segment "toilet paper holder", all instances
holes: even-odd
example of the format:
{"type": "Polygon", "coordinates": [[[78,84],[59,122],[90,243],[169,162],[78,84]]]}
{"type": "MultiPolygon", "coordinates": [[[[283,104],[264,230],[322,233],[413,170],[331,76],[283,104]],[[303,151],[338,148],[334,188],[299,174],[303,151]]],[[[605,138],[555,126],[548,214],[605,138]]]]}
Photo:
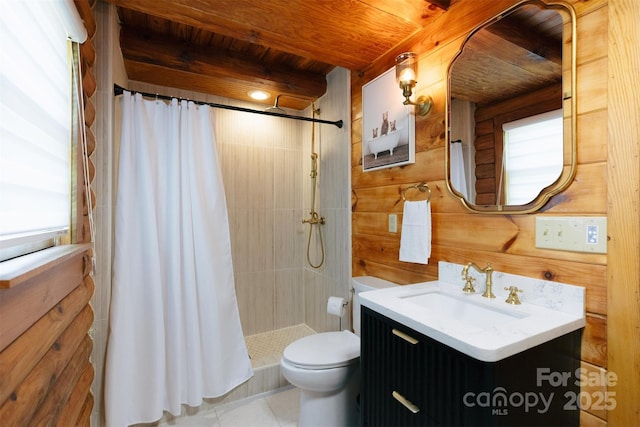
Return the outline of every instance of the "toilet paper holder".
{"type": "Polygon", "coordinates": [[[349,301],[343,298],[334,296],[329,296],[327,303],[327,313],[330,315],[339,316],[339,329],[342,330],[342,318],[346,311],[346,307],[349,303],[349,301]]]}

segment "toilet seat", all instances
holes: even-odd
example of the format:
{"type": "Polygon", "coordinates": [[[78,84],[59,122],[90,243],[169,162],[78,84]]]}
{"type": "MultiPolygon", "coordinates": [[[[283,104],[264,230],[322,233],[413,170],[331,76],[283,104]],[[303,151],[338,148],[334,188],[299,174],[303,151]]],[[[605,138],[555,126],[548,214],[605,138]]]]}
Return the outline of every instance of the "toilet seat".
{"type": "Polygon", "coordinates": [[[359,337],[349,331],[344,331],[340,332],[328,332],[320,333],[304,337],[294,342],[285,348],[283,355],[283,359],[292,365],[304,369],[315,370],[335,368],[345,366],[359,359],[360,353],[360,341],[359,337]]]}

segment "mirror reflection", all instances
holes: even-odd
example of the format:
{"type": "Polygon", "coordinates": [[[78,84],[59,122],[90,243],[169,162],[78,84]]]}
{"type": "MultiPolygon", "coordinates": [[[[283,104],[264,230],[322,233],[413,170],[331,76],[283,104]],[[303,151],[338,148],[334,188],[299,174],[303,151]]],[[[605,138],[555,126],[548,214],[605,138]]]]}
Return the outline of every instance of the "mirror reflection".
{"type": "Polygon", "coordinates": [[[569,185],[574,173],[573,136],[572,127],[574,59],[573,50],[572,12],[564,6],[547,6],[539,2],[529,2],[512,8],[476,30],[468,37],[449,69],[447,176],[450,190],[470,210],[506,212],[530,211],[541,206],[552,195],[569,185]]]}

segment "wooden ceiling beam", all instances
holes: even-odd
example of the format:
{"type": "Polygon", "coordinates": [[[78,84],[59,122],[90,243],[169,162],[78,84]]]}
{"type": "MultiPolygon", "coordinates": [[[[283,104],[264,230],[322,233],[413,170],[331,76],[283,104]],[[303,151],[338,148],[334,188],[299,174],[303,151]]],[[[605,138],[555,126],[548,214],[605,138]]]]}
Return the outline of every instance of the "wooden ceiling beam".
{"type": "Polygon", "coordinates": [[[523,28],[522,25],[507,18],[497,21],[486,27],[486,30],[499,37],[530,52],[535,55],[560,65],[562,65],[562,42],[553,40],[547,37],[537,35],[535,30],[531,29],[523,28]]]}
{"type": "MultiPolygon", "coordinates": [[[[202,75],[166,68],[156,65],[125,60],[125,65],[130,80],[162,86],[204,93],[231,99],[248,101],[252,103],[268,106],[273,105],[277,94],[273,93],[270,99],[263,101],[250,100],[247,93],[256,87],[250,85],[243,81],[238,81],[202,75]]],[[[296,110],[302,110],[308,107],[313,101],[284,96],[279,99],[279,106],[296,110]]],[[[174,95],[170,91],[167,95],[174,95]]],[[[198,98],[193,98],[197,100],[205,100],[198,98]]]]}
{"type": "MultiPolygon", "coordinates": [[[[120,36],[121,48],[125,64],[146,64],[164,70],[161,75],[170,75],[169,70],[180,72],[181,79],[189,78],[198,79],[201,85],[207,78],[211,81],[226,81],[230,84],[240,84],[244,87],[266,90],[273,95],[286,94],[315,100],[326,92],[327,83],[324,75],[287,69],[277,65],[271,66],[251,61],[249,57],[230,56],[225,52],[221,52],[181,43],[159,36],[143,36],[129,29],[123,28],[120,36]]],[[[170,81],[161,84],[176,87],[178,83],[186,86],[189,82],[170,81]]],[[[127,69],[130,79],[141,80],[132,74],[130,65],[127,69]]]]}

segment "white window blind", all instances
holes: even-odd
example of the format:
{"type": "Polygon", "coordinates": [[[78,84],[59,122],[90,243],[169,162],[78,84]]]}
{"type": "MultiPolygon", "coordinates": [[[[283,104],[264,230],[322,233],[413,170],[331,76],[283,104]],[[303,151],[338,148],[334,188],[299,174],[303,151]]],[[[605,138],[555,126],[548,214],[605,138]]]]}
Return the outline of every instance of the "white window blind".
{"type": "Polygon", "coordinates": [[[69,229],[71,180],[70,169],[70,150],[72,119],[71,61],[69,39],[84,41],[86,34],[73,3],[65,0],[39,1],[22,1],[2,2],[0,9],[0,122],[0,249],[50,238],[69,229]]]}
{"type": "Polygon", "coordinates": [[[563,166],[563,124],[562,109],[503,124],[504,140],[503,161],[506,204],[511,205],[527,204],[536,198],[542,189],[550,185],[560,176],[563,166]]]}

